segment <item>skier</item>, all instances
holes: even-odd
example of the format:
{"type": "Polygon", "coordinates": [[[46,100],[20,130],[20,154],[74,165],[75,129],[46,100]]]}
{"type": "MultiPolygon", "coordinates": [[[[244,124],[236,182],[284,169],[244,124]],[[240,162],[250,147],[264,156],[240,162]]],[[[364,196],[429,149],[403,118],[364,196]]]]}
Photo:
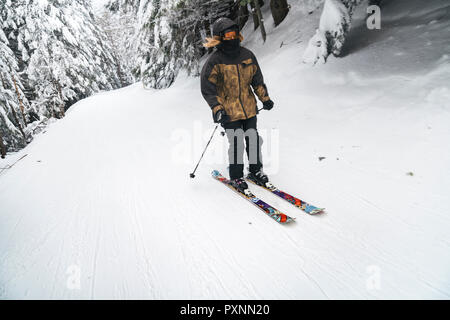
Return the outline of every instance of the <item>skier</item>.
{"type": "Polygon", "coordinates": [[[231,184],[239,191],[244,193],[248,186],[243,177],[244,166],[243,161],[244,145],[243,141],[245,136],[246,153],[249,159],[249,173],[247,178],[259,185],[265,186],[269,179],[262,170],[261,148],[262,140],[257,131],[257,116],[258,111],[255,97],[250,87],[251,86],[266,110],[271,110],[274,104],[269,95],[263,80],[263,76],[255,55],[248,49],[239,45],[243,38],[238,25],[229,18],[219,18],[213,25],[213,38],[206,38],[207,42],[202,45],[209,48],[218,48],[208,59],[202,69],[201,76],[201,91],[203,96],[212,110],[214,122],[221,124],[225,129],[229,143],[229,172],[231,184]]]}

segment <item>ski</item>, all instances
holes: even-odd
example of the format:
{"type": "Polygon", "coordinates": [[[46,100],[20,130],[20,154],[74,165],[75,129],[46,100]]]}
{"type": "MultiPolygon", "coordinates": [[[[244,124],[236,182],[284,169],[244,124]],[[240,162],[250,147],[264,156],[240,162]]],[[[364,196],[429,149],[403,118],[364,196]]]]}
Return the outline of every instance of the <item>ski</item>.
{"type": "Polygon", "coordinates": [[[323,212],[325,208],[319,208],[312,205],[289,194],[283,191],[282,191],[269,182],[265,185],[267,186],[260,185],[256,183],[250,179],[245,179],[248,181],[265,189],[269,191],[290,203],[299,208],[305,212],[311,215],[317,214],[323,212]]]}
{"type": "Polygon", "coordinates": [[[219,171],[213,170],[211,174],[213,178],[221,182],[244,198],[252,203],[267,214],[268,216],[272,218],[276,221],[282,224],[288,223],[294,221],[294,219],[284,214],[275,208],[258,198],[249,191],[245,194],[239,191],[231,185],[229,180],[221,175],[219,171]]]}

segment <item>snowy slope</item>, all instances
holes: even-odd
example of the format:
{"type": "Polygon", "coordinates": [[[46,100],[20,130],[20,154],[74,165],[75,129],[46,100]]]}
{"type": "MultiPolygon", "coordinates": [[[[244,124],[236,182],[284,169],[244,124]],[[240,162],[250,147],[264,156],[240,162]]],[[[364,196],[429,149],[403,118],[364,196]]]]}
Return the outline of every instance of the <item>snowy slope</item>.
{"type": "Polygon", "coordinates": [[[330,58],[327,64],[310,67],[300,63],[303,52],[318,23],[320,10],[310,15],[294,8],[280,27],[274,29],[267,17],[268,43],[261,45],[259,31],[253,33],[251,24],[244,31],[245,45],[255,52],[263,71],[270,94],[276,105],[272,111],[259,114],[259,127],[265,138],[266,171],[276,185],[316,205],[327,207],[327,213],[320,216],[309,216],[264,191],[253,188],[255,193],[297,220],[289,226],[279,225],[210,177],[213,168],[226,172],[225,156],[226,142],[220,135],[216,136],[194,180],[188,176],[213,128],[210,112],[200,94],[199,79],[180,76],[174,86],[166,90],[146,91],[138,84],[116,91],[95,95],[74,105],[63,119],[53,124],[28,147],[0,162],[1,168],[27,153],[14,167],[0,173],[0,298],[50,298],[249,299],[428,298],[450,299],[450,126],[450,7],[447,1],[432,0],[424,8],[421,0],[386,1],[381,31],[370,31],[365,28],[364,6],[358,9],[344,58],[330,58]]]}

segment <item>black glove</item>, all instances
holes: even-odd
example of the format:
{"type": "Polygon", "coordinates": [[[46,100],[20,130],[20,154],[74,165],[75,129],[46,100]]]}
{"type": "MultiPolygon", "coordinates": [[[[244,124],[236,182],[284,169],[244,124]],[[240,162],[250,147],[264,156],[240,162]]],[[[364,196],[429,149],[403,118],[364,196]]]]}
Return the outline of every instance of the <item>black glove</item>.
{"type": "Polygon", "coordinates": [[[267,110],[271,110],[273,108],[274,104],[275,103],[271,100],[266,100],[268,101],[263,102],[263,109],[267,110]]]}
{"type": "Polygon", "coordinates": [[[218,123],[223,124],[228,121],[228,116],[226,114],[224,110],[219,110],[215,113],[214,118],[215,122],[218,123]]]}

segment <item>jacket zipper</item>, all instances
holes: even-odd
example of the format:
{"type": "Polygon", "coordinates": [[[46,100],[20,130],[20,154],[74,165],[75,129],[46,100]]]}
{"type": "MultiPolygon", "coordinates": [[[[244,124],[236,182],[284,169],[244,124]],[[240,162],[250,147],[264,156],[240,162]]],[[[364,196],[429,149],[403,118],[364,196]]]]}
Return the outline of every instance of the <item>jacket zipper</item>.
{"type": "Polygon", "coordinates": [[[246,118],[247,120],[248,118],[248,117],[244,108],[243,105],[241,98],[241,90],[240,79],[239,64],[236,64],[237,71],[238,75],[238,79],[239,95],[239,100],[243,111],[246,118]]]}

